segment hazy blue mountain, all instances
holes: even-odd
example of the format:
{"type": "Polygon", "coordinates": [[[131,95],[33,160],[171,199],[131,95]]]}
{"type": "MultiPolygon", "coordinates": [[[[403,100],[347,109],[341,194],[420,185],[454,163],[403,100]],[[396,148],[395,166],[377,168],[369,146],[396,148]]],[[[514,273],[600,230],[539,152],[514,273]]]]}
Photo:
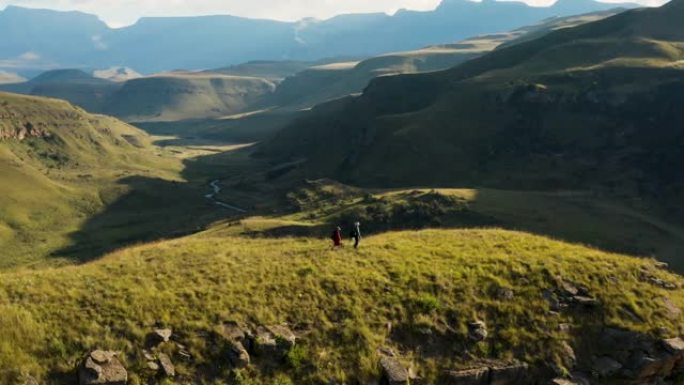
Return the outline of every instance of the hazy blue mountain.
{"type": "Polygon", "coordinates": [[[226,16],[156,18],[143,18],[134,25],[120,29],[110,29],[95,16],[74,12],[60,12],[9,7],[0,13],[0,36],[11,36],[0,40],[0,69],[15,68],[27,69],[52,67],[107,68],[114,66],[126,66],[145,73],[176,69],[198,69],[213,68],[255,60],[314,60],[325,57],[344,56],[370,56],[392,51],[416,49],[431,44],[449,43],[479,34],[510,30],[535,23],[550,17],[593,12],[626,5],[607,4],[589,0],[562,0],[550,7],[530,7],[523,3],[486,0],[478,3],[465,0],[445,0],[434,11],[424,12],[402,10],[391,16],[382,13],[342,15],[323,21],[308,19],[293,23],[226,16]]]}

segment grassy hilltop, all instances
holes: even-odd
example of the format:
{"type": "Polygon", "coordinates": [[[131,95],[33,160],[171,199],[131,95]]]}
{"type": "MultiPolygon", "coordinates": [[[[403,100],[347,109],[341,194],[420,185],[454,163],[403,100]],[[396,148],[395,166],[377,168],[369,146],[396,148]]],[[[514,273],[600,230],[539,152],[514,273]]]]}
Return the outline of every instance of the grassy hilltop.
{"type": "MultiPolygon", "coordinates": [[[[673,309],[684,307],[684,290],[666,290],[643,279],[652,276],[682,286],[681,277],[658,270],[651,261],[612,254],[531,235],[498,230],[432,230],[388,233],[367,238],[359,253],[349,248],[331,251],[326,241],[315,238],[252,238],[239,234],[244,231],[265,230],[275,222],[253,219],[239,226],[225,225],[191,237],[122,250],[88,265],[31,272],[0,273],[0,362],[4,362],[0,382],[9,384],[23,373],[51,379],[48,384],[71,383],[74,368],[86,350],[101,348],[121,351],[134,385],[148,377],[142,352],[147,334],[157,326],[171,327],[193,359],[176,363],[180,379],[200,378],[203,383],[275,384],[367,381],[377,377],[378,347],[391,347],[429,383],[434,383],[443,370],[470,366],[478,362],[510,362],[515,359],[534,365],[556,363],[563,368],[563,340],[577,347],[577,355],[586,354],[582,347],[605,326],[619,327],[650,335],[676,335],[681,319],[673,309]],[[230,320],[253,325],[288,322],[302,339],[281,365],[257,361],[251,369],[233,372],[211,333],[217,325],[230,320]],[[594,310],[571,309],[560,314],[551,313],[543,290],[556,290],[562,279],[584,287],[601,302],[594,310]],[[486,321],[491,335],[484,344],[472,344],[467,341],[466,324],[474,319],[486,321]],[[568,332],[558,328],[563,322],[572,325],[568,332]]],[[[178,357],[177,347],[167,346],[173,357],[178,357]]]]}

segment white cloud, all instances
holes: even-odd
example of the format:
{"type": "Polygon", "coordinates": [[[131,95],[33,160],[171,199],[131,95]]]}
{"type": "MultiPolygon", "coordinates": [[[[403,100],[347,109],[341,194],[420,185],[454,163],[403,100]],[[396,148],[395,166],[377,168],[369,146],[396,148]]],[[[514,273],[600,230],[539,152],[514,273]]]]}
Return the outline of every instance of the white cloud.
{"type": "MultiPolygon", "coordinates": [[[[441,0],[248,0],[86,0],[0,0],[0,7],[12,4],[21,6],[67,10],[77,10],[96,14],[112,26],[121,26],[134,23],[140,16],[166,16],[228,14],[239,16],[285,20],[296,20],[307,17],[325,18],[344,13],[373,12],[392,12],[402,8],[418,10],[433,10],[441,0]]],[[[556,0],[526,0],[528,4],[541,6],[551,4],[556,0]]],[[[660,5],[666,0],[635,0],[645,5],[660,5]]],[[[620,2],[625,0],[604,0],[608,2],[620,2]]]]}

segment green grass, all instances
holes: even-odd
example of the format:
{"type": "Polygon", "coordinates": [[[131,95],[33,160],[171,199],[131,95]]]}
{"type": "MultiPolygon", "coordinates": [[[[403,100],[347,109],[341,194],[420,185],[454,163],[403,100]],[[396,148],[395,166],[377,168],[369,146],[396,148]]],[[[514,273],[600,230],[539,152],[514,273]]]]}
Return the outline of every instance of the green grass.
{"type": "Polygon", "coordinates": [[[159,324],[171,327],[196,360],[191,363],[177,362],[181,378],[198,376],[208,383],[232,376],[223,356],[216,355],[216,347],[207,333],[223,321],[234,320],[253,325],[287,322],[304,335],[297,350],[290,353],[287,360],[274,371],[250,370],[244,374],[256,384],[272,383],[275,377],[301,384],[338,381],[367,380],[377,375],[377,347],[389,346],[401,352],[406,364],[410,363],[431,382],[441,370],[487,359],[506,361],[515,359],[537,364],[555,360],[562,340],[569,338],[580,347],[600,326],[609,325],[651,334],[662,328],[678,333],[678,320],[669,318],[659,299],[666,297],[677,306],[684,307],[684,289],[668,291],[639,280],[644,272],[681,285],[682,278],[656,269],[651,261],[618,255],[522,233],[489,229],[485,230],[433,230],[388,233],[366,238],[359,252],[347,248],[331,250],[327,241],[313,238],[253,239],[212,231],[185,238],[125,249],[88,265],[0,274],[0,363],[0,383],[11,384],[22,372],[41,377],[55,384],[68,377],[84,352],[97,348],[120,350],[134,379],[144,377],[142,351],[146,334],[159,324]],[[565,312],[559,316],[550,314],[542,290],[555,287],[559,278],[583,285],[602,302],[595,312],[565,312]],[[478,318],[489,324],[490,338],[482,345],[468,347],[469,355],[451,354],[466,347],[466,322],[478,318]],[[557,328],[564,321],[578,326],[571,336],[563,336],[557,328]],[[494,295],[500,287],[514,290],[514,298],[506,301],[494,295]],[[641,322],[623,315],[625,307],[645,321],[641,322]],[[394,331],[388,335],[386,323],[390,322],[394,331]],[[439,338],[425,338],[426,331],[439,338]]]}
{"type": "MultiPolygon", "coordinates": [[[[202,216],[204,186],[183,183],[183,165],[180,159],[152,144],[152,140],[146,133],[113,118],[89,114],[62,101],[0,93],[0,113],[10,117],[0,122],[0,132],[11,137],[0,140],[0,238],[3,248],[0,269],[31,264],[69,263],[77,253],[87,259],[95,256],[96,252],[87,248],[104,250],[149,237],[150,233],[185,221],[188,215],[202,216]],[[13,133],[24,128],[28,124],[50,135],[46,138],[28,138],[18,140],[13,133]],[[164,191],[168,191],[177,200],[164,199],[164,191]],[[177,214],[180,218],[175,222],[171,219],[177,214]],[[137,237],[145,231],[148,237],[137,237]],[[114,215],[109,207],[116,207],[114,215]],[[81,252],[72,250],[77,245],[81,252]]],[[[166,231],[178,231],[184,227],[180,226],[166,231]]]]}

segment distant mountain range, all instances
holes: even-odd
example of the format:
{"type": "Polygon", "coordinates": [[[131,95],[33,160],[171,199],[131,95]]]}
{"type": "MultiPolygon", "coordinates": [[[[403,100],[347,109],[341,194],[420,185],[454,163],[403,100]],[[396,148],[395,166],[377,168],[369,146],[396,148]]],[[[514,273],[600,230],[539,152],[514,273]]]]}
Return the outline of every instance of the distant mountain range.
{"type": "Polygon", "coordinates": [[[126,28],[112,29],[95,16],[82,13],[29,9],[10,6],[0,13],[0,36],[12,37],[0,40],[0,70],[32,76],[43,70],[57,68],[109,68],[114,66],[129,67],[144,74],[177,69],[198,69],[215,68],[255,60],[315,60],[326,57],[347,56],[371,56],[393,51],[409,50],[435,44],[446,44],[479,34],[510,30],[535,23],[550,17],[595,12],[617,7],[633,7],[633,4],[609,4],[588,0],[561,0],[549,7],[533,7],[516,2],[445,0],[434,11],[424,12],[401,10],[394,15],[378,14],[356,14],[339,16],[323,21],[310,19],[294,22],[249,19],[231,16],[145,18],[126,28]]]}

